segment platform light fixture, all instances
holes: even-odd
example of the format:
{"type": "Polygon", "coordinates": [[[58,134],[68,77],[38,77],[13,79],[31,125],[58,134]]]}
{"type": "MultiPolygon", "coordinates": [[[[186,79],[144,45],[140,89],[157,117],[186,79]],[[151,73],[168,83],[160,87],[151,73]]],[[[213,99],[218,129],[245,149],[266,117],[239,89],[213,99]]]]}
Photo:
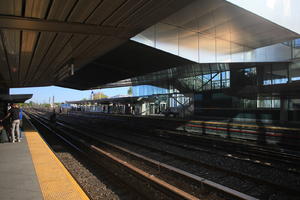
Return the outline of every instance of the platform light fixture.
{"type": "Polygon", "coordinates": [[[74,75],[74,64],[72,62],[70,66],[71,70],[70,76],[71,74],[71,76],[74,75]]]}

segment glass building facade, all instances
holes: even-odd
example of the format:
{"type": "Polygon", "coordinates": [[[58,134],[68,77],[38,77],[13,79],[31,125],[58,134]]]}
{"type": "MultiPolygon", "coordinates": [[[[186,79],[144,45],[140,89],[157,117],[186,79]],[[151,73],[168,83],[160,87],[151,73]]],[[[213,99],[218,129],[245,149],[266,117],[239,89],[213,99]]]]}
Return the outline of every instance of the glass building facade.
{"type": "MultiPolygon", "coordinates": [[[[144,84],[133,86],[133,96],[138,96],[165,95],[166,101],[166,107],[184,106],[192,102],[195,107],[195,112],[198,109],[224,107],[236,109],[279,109],[282,101],[281,96],[268,88],[290,84],[300,80],[300,65],[296,62],[273,62],[271,63],[243,63],[211,64],[199,64],[177,67],[149,74],[144,76],[133,78],[132,81],[137,83],[142,80],[144,84]],[[265,88],[265,90],[259,91],[258,88],[265,88]]],[[[299,100],[293,96],[293,91],[287,95],[285,100],[288,101],[288,110],[299,109],[299,100]]],[[[295,40],[289,45],[299,45],[299,40],[295,40]]]]}
{"type": "Polygon", "coordinates": [[[189,102],[193,102],[195,113],[200,112],[204,109],[225,108],[251,110],[268,109],[279,110],[282,104],[288,102],[288,110],[299,109],[299,101],[295,86],[300,79],[300,40],[293,36],[275,29],[274,24],[265,23],[265,18],[297,33],[297,23],[293,20],[287,20],[288,18],[295,19],[300,14],[293,5],[300,5],[295,0],[291,5],[275,3],[272,9],[267,4],[271,1],[259,0],[251,1],[251,5],[257,4],[261,8],[253,10],[245,4],[249,4],[238,0],[230,0],[217,6],[211,1],[205,0],[195,2],[145,30],[131,39],[132,40],[157,49],[195,62],[195,65],[175,67],[170,65],[170,69],[131,79],[134,86],[134,95],[181,95],[189,98],[189,102]],[[234,4],[238,4],[243,3],[242,7],[250,11],[261,10],[262,18],[247,12],[242,11],[234,4]],[[289,15],[276,15],[274,9],[281,12],[288,10],[289,15]],[[277,40],[284,37],[287,42],[277,40]]]}

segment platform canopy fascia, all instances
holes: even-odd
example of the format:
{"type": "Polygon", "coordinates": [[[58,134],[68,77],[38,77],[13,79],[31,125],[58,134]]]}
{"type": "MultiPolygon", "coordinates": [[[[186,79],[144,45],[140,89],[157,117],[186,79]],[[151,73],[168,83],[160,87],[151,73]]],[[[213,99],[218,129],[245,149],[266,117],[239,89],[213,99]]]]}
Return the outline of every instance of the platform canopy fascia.
{"type": "Polygon", "coordinates": [[[85,66],[106,53],[119,46],[135,35],[192,2],[194,0],[159,0],[77,0],[71,0],[65,1],[55,0],[31,1],[33,0],[23,1],[1,0],[0,5],[0,87],[5,88],[11,88],[54,85],[67,76],[70,71],[76,71],[85,66]]]}
{"type": "MultiPolygon", "coordinates": [[[[248,58],[254,58],[257,52],[249,52],[253,49],[283,42],[299,37],[300,35],[253,13],[224,0],[95,0],[61,1],[57,0],[31,1],[23,1],[1,0],[0,5],[0,88],[12,88],[56,85],[79,89],[87,89],[141,75],[188,63],[201,63],[203,57],[205,62],[212,63],[208,58],[212,57],[214,62],[229,62],[227,58],[240,59],[246,62],[248,58]],[[151,32],[151,36],[156,37],[153,41],[146,37],[147,42],[152,41],[150,48],[155,49],[155,53],[143,50],[144,55],[130,49],[124,49],[128,44],[128,40],[145,31],[149,30],[144,36],[151,32]],[[178,47],[173,49],[172,44],[178,47]],[[122,65],[121,61],[126,61],[122,65]]],[[[265,57],[269,58],[268,49],[263,49],[265,57]]],[[[290,48],[285,46],[279,48],[290,48]]],[[[275,59],[277,55],[272,55],[275,59]]]]}
{"type": "Polygon", "coordinates": [[[0,97],[0,102],[15,103],[23,103],[27,100],[31,99],[33,95],[34,94],[21,94],[11,95],[5,94],[1,94],[0,97]]]}

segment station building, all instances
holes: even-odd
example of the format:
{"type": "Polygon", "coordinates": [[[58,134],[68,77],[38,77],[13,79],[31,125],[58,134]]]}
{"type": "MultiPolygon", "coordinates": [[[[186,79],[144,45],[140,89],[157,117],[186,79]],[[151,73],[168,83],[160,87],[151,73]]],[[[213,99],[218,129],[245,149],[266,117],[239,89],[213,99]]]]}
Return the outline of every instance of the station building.
{"type": "Polygon", "coordinates": [[[98,59],[97,63],[106,62],[113,57],[121,60],[113,62],[117,70],[136,70],[135,73],[141,75],[94,87],[95,88],[104,88],[128,86],[133,86],[133,98],[140,97],[148,98],[148,102],[144,101],[140,106],[143,114],[160,114],[168,108],[177,110],[183,116],[202,116],[289,121],[299,121],[299,114],[300,100],[299,96],[300,70],[300,50],[299,25],[295,21],[298,15],[296,7],[298,3],[294,0],[285,5],[280,1],[269,2],[265,1],[254,1],[252,7],[240,1],[199,1],[193,2],[166,18],[148,28],[132,38],[127,44],[117,48],[103,57],[98,59]],[[139,52],[148,53],[147,57],[139,57],[139,52]],[[141,73],[138,68],[143,66],[147,68],[141,73]],[[156,70],[151,72],[151,67],[156,70]]]}
{"type": "MultiPolygon", "coordinates": [[[[82,90],[131,86],[133,92],[132,96],[106,99],[68,102],[64,108],[79,111],[82,116],[86,112],[117,113],[135,115],[173,115],[184,118],[212,118],[231,119],[224,122],[211,122],[223,127],[205,126],[222,137],[231,138],[232,132],[240,132],[232,137],[239,139],[250,139],[262,144],[280,144],[279,149],[273,152],[286,160],[286,152],[282,151],[281,144],[299,148],[298,132],[300,105],[300,0],[138,0],[42,0],[0,0],[0,111],[7,112],[7,102],[20,102],[32,97],[31,95],[9,96],[9,88],[48,86],[52,85],[82,90]],[[262,120],[284,122],[279,126],[265,126],[262,120]],[[245,120],[255,120],[253,124],[237,123],[230,123],[237,118],[245,120]],[[289,122],[297,122],[295,127],[289,122]]],[[[49,148],[29,121],[25,119],[24,134],[27,142],[22,142],[18,145],[1,145],[1,176],[4,187],[0,187],[5,199],[68,199],[88,199],[85,193],[49,148]],[[21,182],[22,187],[16,188],[21,182]]],[[[154,117],[163,126],[171,126],[175,122],[176,129],[199,131],[205,136],[207,132],[203,130],[204,125],[210,123],[203,120],[164,120],[154,117]]],[[[152,117],[130,117],[122,115],[115,118],[122,118],[124,123],[132,120],[131,126],[146,125],[138,122],[152,120],[152,117]]],[[[295,187],[289,188],[296,182],[292,177],[291,184],[278,186],[268,196],[276,190],[283,186],[290,191],[296,191],[295,187]]],[[[54,128],[59,124],[55,122],[56,114],[52,112],[51,119],[54,128]]],[[[75,128],[67,136],[74,139],[75,128]]],[[[148,127],[155,130],[157,125],[152,122],[148,127]]],[[[81,143],[80,148],[84,146],[95,146],[77,141],[81,143]]],[[[211,144],[223,146],[224,141],[211,144]]],[[[265,156],[270,156],[264,152],[262,158],[265,165],[265,156]]],[[[271,181],[268,175],[265,180],[271,181]]],[[[113,121],[112,126],[119,122],[113,121]]],[[[111,115],[100,115],[104,117],[111,115]]]]}
{"type": "MultiPolygon", "coordinates": [[[[254,0],[249,3],[239,0],[199,0],[179,1],[174,0],[142,5],[123,1],[96,3],[92,1],[64,4],[57,1],[38,4],[22,4],[10,1],[3,4],[0,19],[1,37],[0,44],[1,66],[2,66],[0,88],[11,88],[53,85],[83,90],[89,89],[131,86],[133,90],[132,99],[128,98],[128,102],[120,101],[123,107],[135,107],[136,113],[141,113],[146,115],[159,114],[167,110],[173,110],[183,117],[211,116],[231,118],[260,118],[269,120],[292,121],[299,121],[299,107],[300,101],[298,88],[300,81],[300,24],[296,19],[300,18],[299,1],[293,0],[280,1],[272,0],[254,0]],[[100,15],[98,11],[103,9],[108,11],[100,15]]],[[[96,107],[91,110],[108,112],[110,106],[117,106],[117,100],[110,100],[110,103],[103,101],[101,108],[96,107]]]]}

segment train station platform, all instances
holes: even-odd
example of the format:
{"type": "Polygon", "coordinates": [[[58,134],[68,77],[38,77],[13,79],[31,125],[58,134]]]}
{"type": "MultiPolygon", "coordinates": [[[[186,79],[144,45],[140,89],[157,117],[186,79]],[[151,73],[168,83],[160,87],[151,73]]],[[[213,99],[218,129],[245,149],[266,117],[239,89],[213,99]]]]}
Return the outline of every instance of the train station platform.
{"type": "Polygon", "coordinates": [[[0,175],[1,179],[0,184],[0,199],[20,200],[19,199],[25,200],[46,199],[44,200],[73,199],[89,199],[88,197],[58,159],[39,134],[28,121],[24,118],[24,127],[23,138],[21,142],[13,143],[0,143],[0,175]]]}

